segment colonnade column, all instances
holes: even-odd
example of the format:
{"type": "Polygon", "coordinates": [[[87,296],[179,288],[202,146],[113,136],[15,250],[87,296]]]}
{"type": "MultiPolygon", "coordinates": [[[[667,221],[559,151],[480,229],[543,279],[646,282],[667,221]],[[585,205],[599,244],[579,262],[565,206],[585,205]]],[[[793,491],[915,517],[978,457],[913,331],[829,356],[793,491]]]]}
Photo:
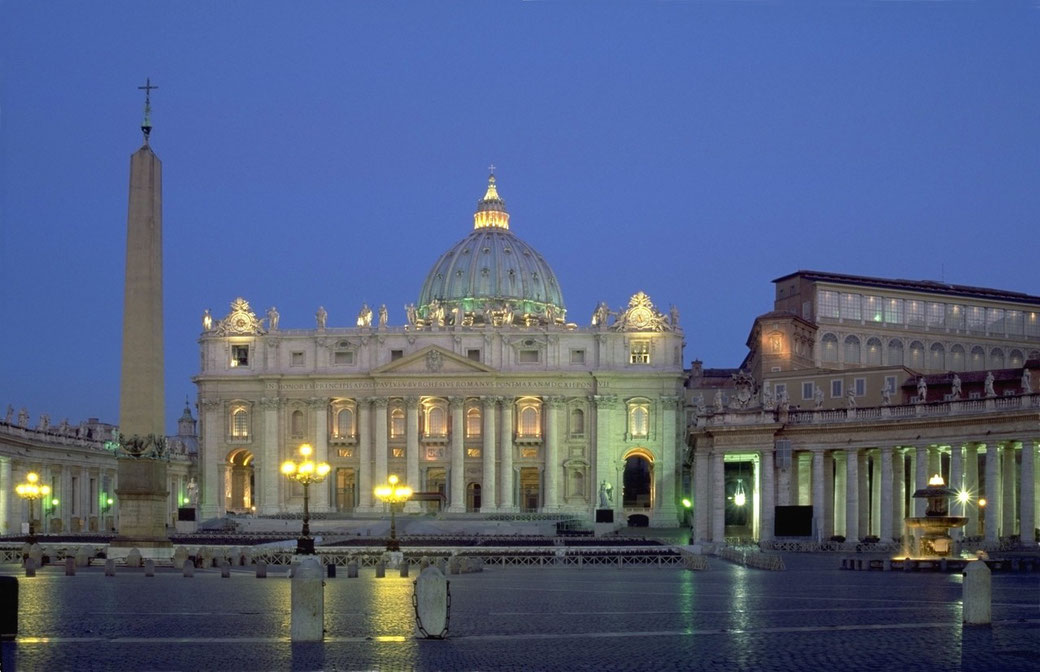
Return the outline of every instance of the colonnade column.
{"type": "Polygon", "coordinates": [[[482,415],[483,424],[482,433],[482,452],[483,470],[480,512],[493,512],[497,510],[496,483],[495,475],[496,471],[495,438],[496,431],[495,414],[498,397],[489,396],[483,398],[482,415]]]}
{"type": "MultiPolygon", "coordinates": [[[[328,463],[328,399],[311,399],[310,404],[314,413],[314,453],[316,461],[328,463]]],[[[330,484],[326,481],[313,487],[310,494],[312,500],[311,505],[313,511],[326,513],[329,509],[329,488],[330,484]]]]}
{"type": "Polygon", "coordinates": [[[887,542],[893,540],[893,497],[894,493],[893,472],[893,451],[891,446],[882,446],[879,451],[880,455],[879,533],[879,537],[882,542],[887,542]]]}
{"type": "Polygon", "coordinates": [[[870,534],[870,508],[869,469],[870,463],[866,450],[859,450],[857,454],[857,501],[858,523],[857,528],[859,536],[866,536],[870,534]]]}
{"type": "MultiPolygon", "coordinates": [[[[220,442],[224,435],[221,417],[222,403],[216,400],[202,399],[203,435],[204,450],[200,452],[203,460],[200,466],[202,471],[202,491],[200,499],[201,519],[218,518],[223,513],[224,505],[222,494],[222,474],[219,465],[223,463],[220,442]]],[[[81,492],[87,489],[87,484],[80,477],[81,492]]],[[[80,519],[85,520],[87,515],[80,513],[80,519]]],[[[83,511],[78,505],[76,511],[83,511]]]]}
{"type": "Polygon", "coordinates": [[[772,540],[774,536],[775,504],[774,481],[775,477],[774,464],[774,456],[772,448],[761,451],[760,461],[760,514],[759,537],[761,541],[772,540]]]}
{"type": "Polygon", "coordinates": [[[661,396],[660,401],[662,413],[662,447],[659,465],[655,466],[654,473],[657,491],[655,506],[660,516],[669,526],[677,524],[678,520],[675,489],[676,483],[676,474],[675,464],[677,452],[676,447],[676,409],[679,398],[675,396],[661,396]]]}
{"type": "Polygon", "coordinates": [[[694,504],[694,536],[693,541],[706,541],[708,537],[708,514],[711,501],[709,494],[709,455],[707,450],[702,448],[695,451],[694,456],[693,470],[694,491],[692,500],[694,504]]]}
{"type": "Polygon", "coordinates": [[[896,446],[893,452],[893,515],[892,522],[894,539],[901,539],[903,535],[906,515],[906,453],[903,448],[896,446]]]}
{"type": "Polygon", "coordinates": [[[1036,524],[1036,500],[1035,465],[1036,447],[1032,438],[1027,438],[1022,441],[1021,469],[1020,516],[1020,539],[1026,543],[1034,539],[1036,524]]]}
{"type": "Polygon", "coordinates": [[[824,480],[824,455],[822,449],[814,449],[812,453],[812,494],[813,522],[815,529],[815,535],[818,542],[822,542],[825,534],[825,503],[824,480]]]}
{"type": "MultiPolygon", "coordinates": [[[[951,442],[950,449],[950,478],[949,487],[956,493],[960,493],[963,489],[963,447],[961,442],[951,442]]],[[[965,504],[959,501],[956,496],[951,499],[950,504],[951,510],[949,515],[964,515],[965,504]]],[[[951,537],[956,540],[963,536],[963,528],[954,528],[950,530],[951,537]]]]}
{"type": "Polygon", "coordinates": [[[545,399],[546,417],[546,432],[544,437],[545,461],[544,481],[545,489],[544,510],[549,511],[559,510],[558,489],[559,457],[558,452],[558,419],[559,411],[562,401],[561,397],[550,397],[545,399]]]}
{"type": "Polygon", "coordinates": [[[985,465],[985,476],[986,490],[984,494],[987,502],[984,513],[984,532],[985,540],[989,542],[996,542],[999,537],[999,518],[1001,495],[1001,486],[999,478],[1000,464],[1000,451],[996,443],[986,444],[985,465]]]}
{"type": "Polygon", "coordinates": [[[371,511],[373,491],[372,478],[372,440],[371,405],[373,399],[369,396],[359,400],[358,409],[359,452],[358,497],[358,509],[363,512],[371,511]]]}
{"type": "Polygon", "coordinates": [[[712,455],[712,484],[711,488],[712,498],[712,541],[716,543],[723,543],[725,539],[725,489],[724,466],[723,453],[717,447],[712,455]]]}
{"type": "Polygon", "coordinates": [[[375,461],[374,475],[376,486],[386,483],[388,475],[388,430],[387,417],[388,399],[384,397],[375,397],[374,402],[375,411],[374,454],[375,461]]]}
{"type": "Polygon", "coordinates": [[[513,401],[510,397],[500,398],[502,405],[502,422],[500,430],[501,472],[500,510],[508,512],[516,511],[513,475],[513,401]]]}
{"type": "Polygon", "coordinates": [[[968,519],[964,531],[967,536],[974,536],[979,534],[979,513],[977,505],[977,499],[980,495],[979,486],[978,459],[978,443],[968,443],[965,447],[964,482],[964,489],[969,493],[971,500],[965,505],[965,515],[968,519]]]}
{"type": "Polygon", "coordinates": [[[280,469],[279,440],[278,425],[280,402],[279,398],[264,398],[260,403],[263,415],[263,453],[260,463],[264,467],[259,481],[260,489],[260,501],[257,510],[262,515],[272,515],[281,512],[281,503],[278,496],[278,492],[280,469]]]}
{"type": "Polygon", "coordinates": [[[841,508],[837,508],[835,494],[838,484],[839,476],[844,480],[844,472],[838,468],[842,465],[836,460],[835,455],[838,451],[832,451],[822,450],[823,458],[823,483],[824,493],[823,504],[824,538],[828,538],[833,535],[838,534],[840,521],[843,528],[844,495],[842,490],[841,508]]]}
{"type": "Polygon", "coordinates": [[[1002,486],[1001,509],[1002,517],[1001,536],[1010,536],[1016,534],[1015,524],[1017,511],[1015,505],[1017,485],[1016,480],[1016,450],[1014,442],[1009,441],[1004,444],[1002,451],[1002,486]]]}
{"type": "Polygon", "coordinates": [[[849,448],[846,452],[846,497],[845,536],[847,541],[858,541],[860,520],[859,507],[859,458],[857,449],[849,448]]]}
{"type": "Polygon", "coordinates": [[[789,463],[785,466],[779,457],[774,460],[774,466],[780,468],[777,472],[776,485],[776,505],[781,506],[786,506],[791,505],[792,483],[792,479],[797,484],[798,476],[798,456],[793,454],[788,450],[790,457],[789,463]]]}
{"type": "Polygon", "coordinates": [[[451,425],[451,434],[450,438],[451,448],[450,501],[447,512],[465,512],[466,508],[465,501],[464,446],[463,426],[464,398],[454,397],[450,399],[451,425]]]}
{"type": "MultiPolygon", "coordinates": [[[[12,479],[12,474],[11,461],[9,457],[0,457],[0,533],[5,534],[11,534],[10,514],[11,510],[10,505],[10,499],[14,486],[12,479]]],[[[67,531],[67,525],[62,528],[67,531]]],[[[61,494],[64,496],[64,489],[61,494]]]]}
{"type": "Polygon", "coordinates": [[[871,475],[870,484],[870,503],[868,533],[880,537],[881,516],[882,460],[879,450],[875,449],[870,459],[870,471],[871,475]]]}
{"type": "MultiPolygon", "coordinates": [[[[419,480],[419,453],[420,449],[419,440],[419,426],[418,419],[419,397],[411,396],[405,399],[406,427],[406,484],[416,491],[421,490],[419,480]]],[[[404,512],[421,512],[421,505],[418,501],[409,500],[404,507],[404,512]]]]}
{"type": "Polygon", "coordinates": [[[833,492],[831,499],[833,503],[833,535],[847,536],[847,492],[848,480],[847,453],[842,450],[835,450],[830,453],[834,464],[833,492]]]}
{"type": "MultiPolygon", "coordinates": [[[[928,446],[916,446],[915,475],[915,482],[914,480],[915,491],[926,488],[929,478],[929,451],[928,446]]],[[[924,498],[913,498],[913,513],[914,517],[924,517],[927,506],[927,500],[924,498]]]]}

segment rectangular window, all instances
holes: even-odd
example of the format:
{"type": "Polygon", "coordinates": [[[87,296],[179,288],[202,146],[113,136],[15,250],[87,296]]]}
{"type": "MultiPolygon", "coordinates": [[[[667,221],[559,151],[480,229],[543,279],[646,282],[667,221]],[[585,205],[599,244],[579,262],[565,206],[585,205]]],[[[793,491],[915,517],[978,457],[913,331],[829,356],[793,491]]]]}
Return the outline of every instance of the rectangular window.
{"type": "Polygon", "coordinates": [[[945,305],[942,303],[928,302],[926,306],[926,322],[928,327],[940,327],[944,326],[945,310],[945,305]]]}
{"type": "Polygon", "coordinates": [[[946,327],[952,329],[964,329],[964,315],[965,311],[963,306],[956,304],[946,304],[946,327]]]}
{"type": "Polygon", "coordinates": [[[1006,313],[1006,327],[1008,335],[1023,336],[1024,329],[1023,312],[1016,310],[1008,310],[1006,313]]]}
{"type": "Polygon", "coordinates": [[[803,386],[802,397],[803,400],[811,400],[814,398],[815,388],[815,382],[803,382],[803,386]]]}
{"type": "Polygon", "coordinates": [[[831,381],[831,398],[838,398],[842,397],[843,391],[843,381],[839,379],[831,381]]]}
{"type": "Polygon", "coordinates": [[[989,334],[1005,334],[1004,317],[1004,310],[996,308],[988,308],[986,311],[986,329],[989,334]]]}
{"type": "Polygon", "coordinates": [[[968,306],[966,309],[966,317],[967,329],[971,331],[982,332],[985,328],[985,309],[978,306],[968,306]]]}
{"type": "Polygon", "coordinates": [[[481,360],[481,349],[467,349],[467,358],[473,361],[480,362],[481,360]]]}
{"type": "Polygon", "coordinates": [[[1029,312],[1025,314],[1025,335],[1031,337],[1036,337],[1040,336],[1040,313],[1034,312],[1029,312]]]}
{"type": "Polygon", "coordinates": [[[882,322],[883,318],[883,302],[881,296],[866,296],[863,300],[863,305],[864,319],[868,321],[878,322],[882,322]]]}
{"type": "Polygon", "coordinates": [[[390,351],[390,357],[391,361],[399,360],[399,359],[403,358],[403,350],[394,349],[390,351]]]}
{"type": "Polygon", "coordinates": [[[344,351],[336,351],[334,355],[334,363],[337,365],[353,365],[355,360],[353,351],[344,351]]]}
{"type": "Polygon", "coordinates": [[[786,384],[782,383],[779,383],[774,386],[775,392],[775,396],[777,399],[781,399],[785,397],[787,393],[786,384]]]}
{"type": "Polygon", "coordinates": [[[866,392],[866,378],[856,378],[854,381],[855,396],[860,397],[865,396],[866,392]]]}
{"type": "Polygon", "coordinates": [[[885,322],[889,324],[904,324],[904,301],[901,299],[885,299],[885,322]]]}
{"type": "Polygon", "coordinates": [[[630,364],[648,364],[650,361],[650,342],[647,340],[634,340],[630,342],[630,364]]]}
{"type": "Polygon", "coordinates": [[[839,293],[835,291],[819,290],[817,294],[817,312],[819,317],[826,318],[838,318],[840,315],[839,300],[839,293]]]}
{"type": "Polygon", "coordinates": [[[570,363],[580,365],[585,364],[586,360],[585,355],[585,349],[579,349],[575,350],[570,350],[570,363]]]}
{"type": "Polygon", "coordinates": [[[231,345],[231,367],[247,367],[249,364],[249,345],[231,345]]]}
{"type": "Polygon", "coordinates": [[[520,350],[518,354],[518,359],[519,363],[539,363],[539,350],[520,350]]]}
{"type": "Polygon", "coordinates": [[[290,365],[293,367],[304,367],[304,352],[291,352],[291,358],[290,365]]]}
{"type": "Polygon", "coordinates": [[[896,380],[897,380],[895,376],[885,376],[885,389],[894,394],[896,390],[896,380]]]}
{"type": "Polygon", "coordinates": [[[921,326],[925,325],[925,306],[924,302],[916,300],[907,300],[905,304],[907,324],[921,326]]]}
{"type": "Polygon", "coordinates": [[[841,293],[841,316],[843,319],[862,320],[861,304],[861,294],[841,293]]]}

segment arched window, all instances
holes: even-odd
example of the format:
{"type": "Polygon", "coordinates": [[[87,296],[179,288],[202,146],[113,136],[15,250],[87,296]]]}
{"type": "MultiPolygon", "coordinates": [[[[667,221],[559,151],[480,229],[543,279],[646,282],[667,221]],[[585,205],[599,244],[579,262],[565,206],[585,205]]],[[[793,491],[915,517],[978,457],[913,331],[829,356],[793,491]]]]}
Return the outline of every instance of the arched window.
{"type": "Polygon", "coordinates": [[[466,412],[466,429],[465,433],[467,438],[481,437],[481,413],[479,408],[471,407],[466,412]]]}
{"type": "Polygon", "coordinates": [[[426,436],[433,437],[442,437],[447,435],[447,418],[445,410],[441,405],[427,407],[425,421],[426,436]]]}
{"type": "Polygon", "coordinates": [[[851,335],[845,338],[845,363],[848,364],[859,365],[861,362],[861,355],[860,340],[855,336],[851,335]]]}
{"type": "Polygon", "coordinates": [[[1005,359],[1003,350],[999,348],[992,348],[990,355],[990,368],[995,369],[1001,369],[1005,367],[1005,359]]]}
{"type": "Polygon", "coordinates": [[[300,410],[294,410],[291,415],[290,428],[292,438],[302,438],[304,435],[304,413],[300,410]]]}
{"type": "Polygon", "coordinates": [[[902,341],[895,339],[891,339],[888,345],[888,365],[893,366],[902,366],[904,363],[904,347],[902,341]]]}
{"type": "Polygon", "coordinates": [[[1020,350],[1015,349],[1010,352],[1008,363],[1009,368],[1018,368],[1023,366],[1024,359],[1023,354],[1020,350]]]}
{"type": "Polygon", "coordinates": [[[837,362],[838,348],[838,342],[837,337],[833,334],[828,333],[823,336],[821,341],[822,347],[822,358],[824,362],[837,362]]]}
{"type": "Polygon", "coordinates": [[[580,436],[584,435],[584,410],[577,408],[571,410],[569,421],[569,432],[571,436],[580,436]]]}
{"type": "Polygon", "coordinates": [[[929,368],[936,370],[945,370],[945,350],[942,344],[938,343],[933,343],[930,348],[929,355],[929,368]]]}
{"type": "Polygon", "coordinates": [[[405,412],[400,408],[393,408],[390,412],[390,438],[400,438],[405,436],[405,412]]]}
{"type": "Polygon", "coordinates": [[[974,346],[971,350],[971,356],[970,369],[974,371],[982,371],[985,367],[985,354],[984,349],[980,346],[974,346]]]}
{"type": "Polygon", "coordinates": [[[949,365],[952,371],[961,371],[965,370],[965,352],[963,346],[959,345],[955,345],[951,348],[950,355],[950,361],[949,365]]]}
{"type": "Polygon", "coordinates": [[[241,406],[237,406],[232,408],[231,415],[231,435],[233,438],[242,439],[249,437],[250,421],[248,408],[241,406]]]}
{"type": "Polygon", "coordinates": [[[628,404],[629,434],[630,438],[646,438],[649,434],[649,403],[645,401],[633,401],[628,404]]]}
{"type": "Polygon", "coordinates": [[[348,408],[344,408],[337,413],[336,428],[336,438],[349,438],[354,436],[354,414],[352,409],[348,408]]]}
{"type": "Polygon", "coordinates": [[[867,365],[879,366],[882,362],[882,358],[881,354],[882,350],[882,344],[880,339],[876,338],[871,338],[867,340],[866,353],[867,365]]]}
{"type": "Polygon", "coordinates": [[[536,437],[540,436],[539,410],[537,406],[532,405],[522,406],[519,412],[518,423],[518,435],[522,437],[536,437]]]}
{"type": "Polygon", "coordinates": [[[925,364],[924,357],[924,345],[919,341],[912,341],[909,347],[909,359],[908,366],[915,369],[923,369],[925,364]]]}

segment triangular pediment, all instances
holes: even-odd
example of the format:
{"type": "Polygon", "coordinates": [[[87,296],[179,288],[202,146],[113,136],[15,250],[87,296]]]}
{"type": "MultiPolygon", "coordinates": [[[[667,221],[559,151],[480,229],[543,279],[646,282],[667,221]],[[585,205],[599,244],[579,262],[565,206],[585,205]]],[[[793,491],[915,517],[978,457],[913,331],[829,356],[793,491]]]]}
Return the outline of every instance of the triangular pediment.
{"type": "Polygon", "coordinates": [[[370,375],[394,375],[409,374],[430,376],[436,375],[491,373],[497,372],[494,368],[472,360],[435,345],[431,345],[392,362],[372,370],[370,375]]]}

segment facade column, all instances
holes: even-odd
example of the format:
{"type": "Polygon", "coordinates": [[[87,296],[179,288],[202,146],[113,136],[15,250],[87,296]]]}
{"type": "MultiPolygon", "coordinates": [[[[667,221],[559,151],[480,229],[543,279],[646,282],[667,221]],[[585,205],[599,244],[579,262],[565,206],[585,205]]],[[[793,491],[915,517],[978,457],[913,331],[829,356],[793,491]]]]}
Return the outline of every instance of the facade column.
{"type": "Polygon", "coordinates": [[[1024,542],[1030,542],[1035,538],[1036,520],[1036,498],[1035,465],[1036,449],[1033,439],[1027,438],[1022,441],[1021,467],[1020,504],[1021,509],[1019,519],[1020,539],[1024,542]]]}
{"type": "MultiPolygon", "coordinates": [[[[216,400],[202,399],[202,440],[204,449],[200,451],[202,478],[200,502],[200,513],[203,520],[222,516],[224,512],[223,486],[221,465],[223,462],[221,444],[224,432],[221,419],[222,403],[216,400]]],[[[87,490],[87,485],[80,476],[80,492],[87,490]]],[[[78,516],[84,521],[87,516],[82,513],[78,516]]],[[[78,506],[76,510],[83,511],[78,506]]],[[[86,525],[81,529],[86,530],[86,525]]]]}
{"type": "Polygon", "coordinates": [[[812,452],[812,499],[814,532],[817,542],[822,542],[826,534],[825,512],[824,471],[824,450],[815,448],[812,452]]]}
{"type": "MultiPolygon", "coordinates": [[[[418,412],[419,404],[419,397],[411,396],[405,399],[406,427],[406,484],[416,492],[423,489],[420,485],[419,466],[420,456],[418,412]]],[[[408,513],[421,511],[421,506],[419,502],[410,500],[405,504],[404,511],[408,513]]]]}
{"type": "Polygon", "coordinates": [[[482,454],[483,470],[480,511],[484,513],[497,511],[496,470],[496,456],[495,452],[496,438],[496,427],[495,416],[498,397],[488,396],[483,398],[482,413],[483,426],[482,431],[482,454]]]}
{"type": "MultiPolygon", "coordinates": [[[[948,487],[958,493],[963,490],[963,450],[962,443],[958,441],[952,441],[950,445],[950,478],[948,487]]],[[[950,515],[964,515],[964,511],[965,505],[959,501],[955,496],[950,503],[950,515]]],[[[960,539],[963,535],[963,528],[954,528],[950,530],[951,537],[955,540],[960,539]]]]}
{"type": "Polygon", "coordinates": [[[880,467],[879,517],[879,539],[883,542],[890,542],[893,538],[893,495],[894,491],[893,450],[891,446],[882,446],[879,451],[880,467]]]}
{"type": "Polygon", "coordinates": [[[501,469],[500,510],[506,512],[513,512],[517,511],[514,489],[513,468],[513,398],[500,398],[502,407],[502,421],[500,432],[501,469]]]}
{"type": "Polygon", "coordinates": [[[451,419],[450,450],[451,450],[450,497],[448,512],[466,512],[465,495],[464,450],[464,399],[460,397],[452,397],[449,402],[451,419]]]}
{"type": "MultiPolygon", "coordinates": [[[[314,419],[314,453],[316,461],[328,463],[328,399],[316,398],[310,400],[310,405],[313,411],[314,419]]],[[[328,512],[330,501],[329,493],[330,485],[334,484],[335,475],[332,474],[333,483],[327,480],[319,484],[315,484],[310,493],[312,510],[316,512],[328,512]]]]}
{"type": "Polygon", "coordinates": [[[1009,441],[1004,443],[1003,450],[1001,511],[1002,515],[1001,536],[1007,537],[1017,533],[1016,527],[1017,509],[1015,505],[1017,485],[1016,472],[1016,450],[1014,442],[1009,441]]]}
{"type": "Polygon", "coordinates": [[[388,476],[388,426],[387,419],[388,397],[376,397],[373,402],[375,413],[374,442],[374,469],[373,476],[375,480],[373,488],[386,483],[388,476]]]}
{"type": "Polygon", "coordinates": [[[715,543],[724,543],[725,539],[725,491],[724,462],[722,450],[716,446],[712,455],[712,485],[711,489],[712,507],[712,536],[711,541],[715,543]]]}
{"type": "Polygon", "coordinates": [[[859,507],[860,500],[859,495],[860,488],[859,471],[859,457],[857,449],[851,448],[846,450],[846,528],[845,533],[846,541],[859,541],[860,518],[859,507]]]}
{"type": "Polygon", "coordinates": [[[870,535],[870,497],[871,493],[870,486],[870,474],[869,470],[870,462],[866,450],[861,450],[857,452],[858,496],[858,503],[857,507],[858,517],[858,524],[857,529],[860,537],[870,535]]]}
{"type": "Polygon", "coordinates": [[[789,465],[785,469],[781,459],[777,458],[774,461],[775,467],[778,467],[776,485],[776,505],[781,506],[786,506],[791,505],[792,485],[792,481],[797,484],[798,480],[798,456],[792,453],[789,465]]]}
{"type": "Polygon", "coordinates": [[[694,454],[693,473],[694,492],[692,496],[694,520],[694,536],[693,541],[698,542],[707,541],[709,537],[709,510],[711,500],[709,490],[709,475],[710,467],[708,450],[701,448],[696,450],[694,454]]]}
{"type": "Polygon", "coordinates": [[[842,505],[840,512],[837,507],[835,494],[838,484],[838,477],[839,471],[844,479],[843,471],[837,467],[841,466],[835,458],[836,451],[828,451],[823,448],[823,468],[824,472],[823,479],[824,496],[823,503],[824,539],[826,540],[839,533],[839,525],[843,522],[844,494],[842,494],[842,505]]]}
{"type": "Polygon", "coordinates": [[[263,468],[261,476],[258,480],[260,492],[258,511],[261,515],[273,515],[283,511],[283,504],[278,497],[279,478],[285,478],[280,476],[280,460],[278,422],[279,418],[280,402],[279,398],[266,398],[261,400],[260,405],[263,416],[263,438],[262,455],[260,463],[263,468]]]}
{"type": "MultiPolygon", "coordinates": [[[[12,479],[12,467],[10,457],[0,457],[0,534],[10,534],[14,533],[10,520],[11,512],[11,494],[14,490],[15,484],[12,479]]],[[[66,521],[62,529],[67,532],[68,529],[66,521]]],[[[64,496],[64,489],[61,496],[64,496]]],[[[64,509],[68,507],[61,507],[64,509]]]]}
{"type": "Polygon", "coordinates": [[[558,479],[559,473],[558,432],[558,422],[559,410],[562,404],[562,397],[547,397],[544,404],[546,411],[546,432],[543,438],[545,451],[545,463],[544,480],[545,488],[544,511],[557,511],[559,507],[558,479]]]}
{"type": "MultiPolygon", "coordinates": [[[[624,487],[618,480],[611,443],[611,432],[612,416],[618,403],[616,395],[594,395],[593,399],[596,408],[595,443],[594,453],[595,457],[596,480],[594,490],[596,497],[603,482],[610,484],[615,502],[620,501],[624,487]]],[[[610,508],[614,508],[613,503],[609,502],[610,508]]],[[[599,508],[598,500],[595,508],[599,508]]]]}
{"type": "Polygon", "coordinates": [[[968,443],[965,448],[964,481],[964,488],[970,495],[970,500],[965,506],[965,516],[969,519],[963,531],[968,536],[975,536],[979,534],[979,513],[977,505],[977,500],[980,494],[978,463],[978,443],[968,443]]]}
{"type": "Polygon", "coordinates": [[[794,495],[794,502],[798,505],[806,506],[812,504],[812,462],[815,453],[803,453],[798,454],[798,460],[792,464],[797,464],[797,479],[794,485],[795,490],[794,495]]]}
{"type": "Polygon", "coordinates": [[[987,502],[984,513],[984,537],[987,542],[995,542],[999,539],[1000,505],[1001,498],[1000,467],[1000,450],[996,443],[990,443],[986,445],[985,464],[985,491],[984,495],[987,502]]]}
{"type": "Polygon", "coordinates": [[[358,485],[358,510],[362,512],[370,512],[372,508],[373,487],[372,478],[372,434],[371,411],[372,397],[366,397],[359,400],[358,405],[358,417],[359,471],[357,479],[358,485]]]}
{"type": "Polygon", "coordinates": [[[775,477],[773,448],[769,448],[760,452],[760,510],[759,541],[768,541],[774,539],[775,501],[775,477]]]}
{"type": "Polygon", "coordinates": [[[893,512],[892,523],[894,540],[903,539],[906,514],[906,453],[903,448],[896,446],[893,452],[893,512]]]}
{"type": "Polygon", "coordinates": [[[870,505],[868,534],[880,537],[881,513],[881,489],[882,479],[881,474],[882,468],[881,461],[880,450],[876,449],[872,451],[870,462],[871,475],[870,486],[870,505]]]}
{"type": "MultiPolygon", "coordinates": [[[[915,475],[914,485],[916,490],[926,489],[929,478],[929,448],[926,444],[921,446],[916,446],[915,475]]],[[[924,517],[927,506],[927,500],[923,498],[913,498],[913,513],[914,517],[924,517]]]]}
{"type": "Polygon", "coordinates": [[[670,527],[678,524],[678,511],[676,507],[676,494],[675,490],[677,476],[675,465],[677,452],[676,447],[676,410],[679,400],[678,396],[661,396],[659,401],[662,414],[661,446],[660,459],[654,470],[656,493],[655,512],[670,527]]]}
{"type": "Polygon", "coordinates": [[[942,475],[941,462],[941,451],[938,445],[929,446],[928,474],[927,474],[926,483],[932,476],[937,474],[942,475]]]}
{"type": "Polygon", "coordinates": [[[848,474],[847,459],[848,455],[845,451],[838,449],[831,452],[834,465],[834,487],[832,500],[834,509],[833,516],[833,535],[844,536],[848,539],[847,530],[847,498],[848,474]]]}

